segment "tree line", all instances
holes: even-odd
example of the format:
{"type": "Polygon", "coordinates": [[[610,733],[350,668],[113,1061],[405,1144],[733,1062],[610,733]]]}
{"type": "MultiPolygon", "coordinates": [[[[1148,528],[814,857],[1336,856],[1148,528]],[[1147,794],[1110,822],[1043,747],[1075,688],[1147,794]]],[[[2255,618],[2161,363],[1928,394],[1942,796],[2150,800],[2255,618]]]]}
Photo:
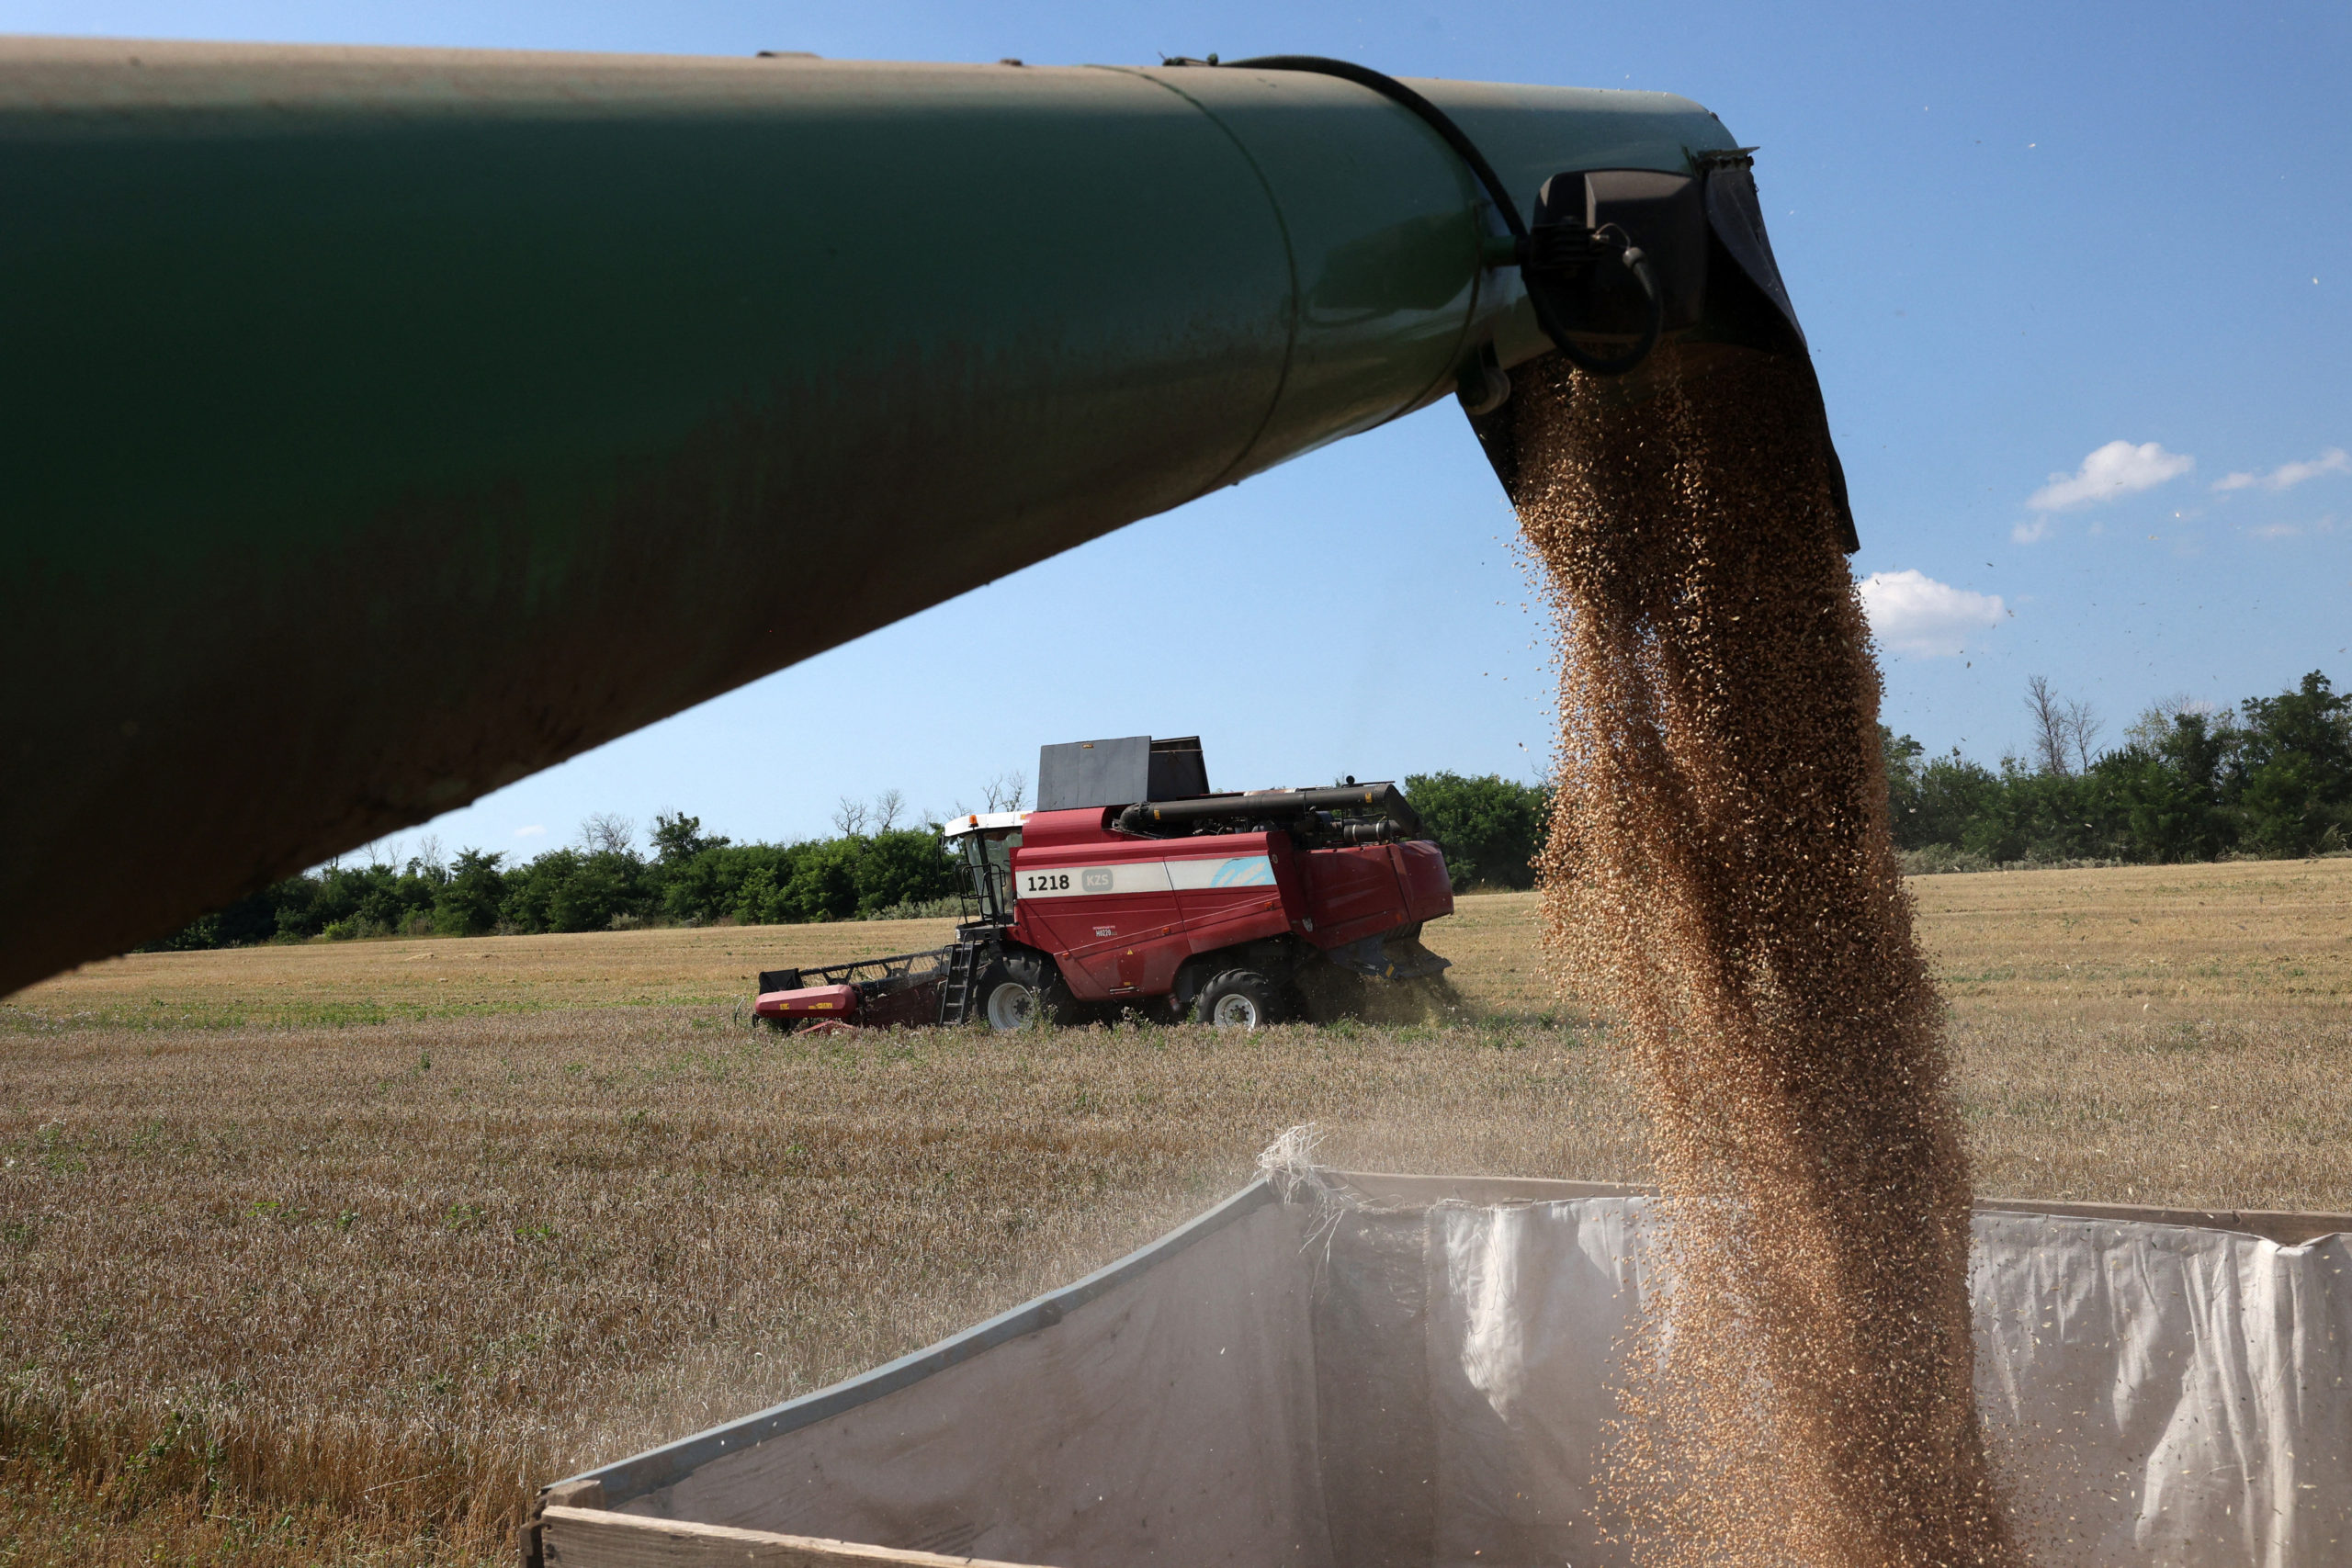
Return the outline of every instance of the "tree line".
{"type": "MultiPolygon", "coordinates": [[[[1913,871],[2090,861],[2165,863],[2244,854],[2282,858],[2352,849],[2352,699],[2314,671],[2291,690],[2222,710],[2179,697],[2148,708],[2110,749],[2100,746],[2105,724],[2088,704],[2065,701],[2041,677],[2028,682],[2029,749],[1989,768],[1957,750],[1929,758],[1917,739],[1881,728],[1894,836],[1913,871]]],[[[831,836],[785,843],[736,842],[682,812],[657,815],[644,848],[625,818],[592,817],[575,842],[522,861],[472,847],[446,858],[429,843],[405,860],[332,864],[273,885],[150,945],[151,952],[321,938],[591,931],[651,925],[768,924],[953,914],[962,874],[935,822],[903,827],[904,797],[894,790],[870,803],[842,802],[831,836]]],[[[1445,854],[1457,890],[1529,888],[1547,826],[1547,786],[1443,771],[1406,776],[1404,789],[1445,854]]],[[[986,810],[1020,808],[1026,781],[1008,773],[986,786],[986,810]]]]}
{"type": "Polygon", "coordinates": [[[637,847],[626,823],[612,818],[591,818],[579,841],[510,865],[503,854],[468,847],[446,861],[429,849],[401,861],[336,863],[280,882],[193,923],[152,948],[170,950],[243,945],[269,941],[402,935],[465,936],[620,930],[647,925],[763,924],[943,913],[956,891],[956,869],[936,828],[893,828],[792,843],[738,843],[703,831],[700,818],[678,812],[655,818],[650,853],[637,847]]]}
{"type": "Polygon", "coordinates": [[[2240,855],[2290,857],[2344,851],[2352,840],[2352,694],[2336,694],[2325,673],[2314,671],[2282,694],[2245,699],[2233,711],[2178,697],[2154,705],[2127,728],[2118,747],[2100,748],[2104,724],[2088,704],[2064,701],[2042,677],[2030,681],[2025,701],[2030,737],[2026,755],[2007,755],[1995,769],[1952,752],[1929,759],[1917,740],[1882,728],[1894,837],[1915,870],[1971,869],[2007,863],[2093,861],[2169,863],[2240,855]]]}
{"type": "MultiPolygon", "coordinates": [[[[833,835],[787,843],[741,842],[704,831],[701,818],[681,813],[657,814],[644,847],[628,818],[599,815],[585,821],[576,842],[512,863],[503,853],[469,847],[447,857],[428,840],[410,856],[329,865],[272,885],[148,946],[147,951],[196,950],[267,942],[401,935],[453,937],[625,930],[646,926],[791,923],[953,914],[961,887],[961,865],[935,822],[903,827],[904,796],[893,790],[869,803],[844,800],[833,816],[833,835]]],[[[1408,776],[1406,789],[1446,852],[1457,886],[1530,886],[1548,796],[1540,786],[1440,773],[1408,776]]],[[[1020,809],[1026,779],[1013,773],[984,786],[984,810],[1020,809]]]]}

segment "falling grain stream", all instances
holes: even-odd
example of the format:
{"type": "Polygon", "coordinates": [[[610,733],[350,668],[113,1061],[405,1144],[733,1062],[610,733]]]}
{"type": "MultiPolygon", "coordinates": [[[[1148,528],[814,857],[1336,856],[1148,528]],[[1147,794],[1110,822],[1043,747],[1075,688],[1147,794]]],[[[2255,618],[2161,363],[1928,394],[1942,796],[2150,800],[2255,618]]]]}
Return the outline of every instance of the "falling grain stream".
{"type": "Polygon", "coordinates": [[[1877,1568],[2024,1562],[2001,1510],[1973,1402],[1968,1277],[1970,1188],[1942,1021],[1889,836],[1876,721],[1880,686],[1861,609],[1836,536],[1827,446],[1802,367],[1738,350],[1657,355],[1639,386],[1599,383],[1559,367],[1522,372],[1511,403],[1482,423],[1554,601],[1561,673],[1556,807],[1542,867],[1553,959],[1622,1024],[1626,1077],[1645,1109],[1664,1203],[1649,1245],[1659,1287],[1636,1343],[1603,1478],[1610,1525],[1643,1563],[1877,1568]]]}

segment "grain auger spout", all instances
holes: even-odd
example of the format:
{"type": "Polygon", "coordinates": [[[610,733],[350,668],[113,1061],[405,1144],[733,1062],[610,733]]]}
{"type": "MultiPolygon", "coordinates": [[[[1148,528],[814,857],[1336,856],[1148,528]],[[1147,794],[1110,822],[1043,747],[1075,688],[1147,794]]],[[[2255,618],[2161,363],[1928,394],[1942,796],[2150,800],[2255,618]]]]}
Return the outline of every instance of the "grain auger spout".
{"type": "Polygon", "coordinates": [[[160,935],[251,890],[1072,546],[1460,391],[1508,485],[1515,470],[1496,400],[1524,366],[1630,372],[1695,345],[1802,355],[1736,142],[1711,113],[1672,95],[1389,79],[1305,62],[1057,69],[19,39],[0,43],[0,313],[12,354],[0,441],[10,487],[0,571],[1,734],[0,991],[160,935]]]}
{"type": "Polygon", "coordinates": [[[1549,354],[1591,377],[1622,378],[1645,369],[1662,344],[1703,365],[1724,350],[1790,357],[1804,367],[1845,552],[1859,550],[1858,535],[1803,333],[1770,246],[1752,174],[1753,148],[1691,146],[1680,168],[1641,166],[1565,169],[1544,178],[1524,217],[1520,195],[1455,118],[1416,87],[1351,62],[1314,56],[1273,56],[1234,62],[1229,68],[1297,71],[1348,81],[1382,95],[1428,124],[1476,177],[1504,232],[1488,237],[1483,255],[1489,266],[1518,273],[1520,315],[1480,342],[1458,372],[1456,390],[1505,486],[1516,496],[1519,468],[1513,422],[1492,418],[1510,398],[1510,367],[1549,354]]]}

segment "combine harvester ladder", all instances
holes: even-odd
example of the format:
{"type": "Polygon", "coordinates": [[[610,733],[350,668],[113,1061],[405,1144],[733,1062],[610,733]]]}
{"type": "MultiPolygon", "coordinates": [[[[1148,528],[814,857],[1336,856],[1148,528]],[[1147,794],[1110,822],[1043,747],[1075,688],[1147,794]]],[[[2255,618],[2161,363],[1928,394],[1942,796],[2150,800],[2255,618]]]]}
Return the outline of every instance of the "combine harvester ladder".
{"type": "Polygon", "coordinates": [[[942,989],[939,1022],[942,1026],[961,1025],[970,1019],[980,948],[977,942],[963,942],[956,944],[951,953],[947,976],[942,989]]]}

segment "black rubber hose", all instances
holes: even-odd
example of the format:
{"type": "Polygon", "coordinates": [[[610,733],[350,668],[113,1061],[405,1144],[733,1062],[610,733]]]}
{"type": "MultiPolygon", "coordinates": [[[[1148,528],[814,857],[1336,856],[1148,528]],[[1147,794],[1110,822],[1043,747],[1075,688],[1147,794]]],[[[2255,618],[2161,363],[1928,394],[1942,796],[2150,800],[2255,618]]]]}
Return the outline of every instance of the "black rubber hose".
{"type": "Polygon", "coordinates": [[[1477,148],[1453,120],[1433,104],[1398,80],[1354,62],[1311,55],[1276,55],[1220,62],[1224,67],[1281,70],[1326,74],[1374,90],[1409,110],[1430,126],[1469,167],[1498,209],[1514,238],[1525,240],[1529,231],[1509,190],[1477,148]]]}
{"type": "MultiPolygon", "coordinates": [[[[1224,67],[1291,71],[1324,74],[1355,84],[1380,94],[1419,118],[1460,157],[1482,185],[1519,245],[1523,286],[1529,231],[1511,194],[1472,141],[1443,111],[1399,80],[1354,62],[1313,55],[1277,55],[1216,62],[1224,67]]],[[[1622,257],[1644,290],[1650,306],[1648,325],[1631,354],[1612,359],[1597,356],[1577,346],[1547,302],[1540,281],[1526,288],[1530,303],[1546,336],[1573,366],[1596,376],[1615,377],[1635,369],[1653,349],[1664,327],[1664,299],[1653,269],[1638,248],[1626,243],[1622,257]]]]}

